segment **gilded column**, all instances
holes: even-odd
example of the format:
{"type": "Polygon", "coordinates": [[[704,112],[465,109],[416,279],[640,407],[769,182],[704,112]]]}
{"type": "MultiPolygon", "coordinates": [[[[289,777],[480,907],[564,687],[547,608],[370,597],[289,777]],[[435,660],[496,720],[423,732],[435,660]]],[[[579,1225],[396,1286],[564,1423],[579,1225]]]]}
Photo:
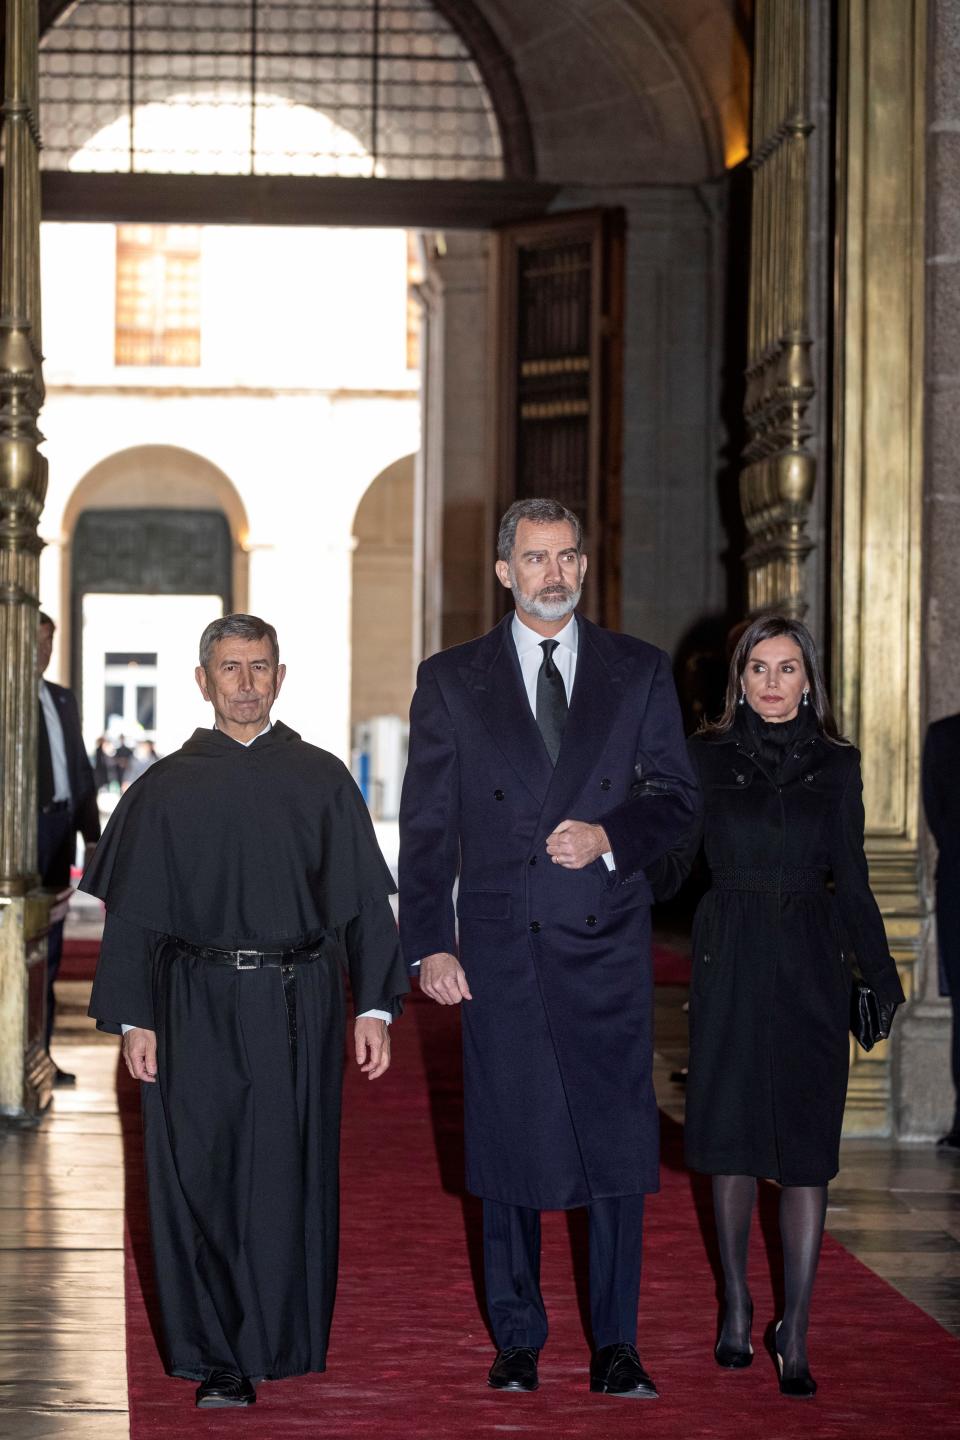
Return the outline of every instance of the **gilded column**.
{"type": "MultiPolygon", "coordinates": [[[[833,555],[833,688],[842,728],[862,750],[867,849],[871,878],[909,999],[914,990],[914,968],[923,918],[918,886],[919,755],[920,747],[924,191],[926,0],[842,0],[838,16],[837,310],[836,314],[833,555]]],[[[847,1132],[887,1133],[891,1123],[890,1045],[880,1045],[869,1056],[854,1050],[847,1113],[847,1132]]],[[[891,1045],[901,1045],[909,1028],[909,1013],[898,1022],[891,1045]]]]}
{"type": "Polygon", "coordinates": [[[740,482],[741,507],[749,540],[743,559],[747,570],[749,611],[775,609],[800,617],[806,610],[804,567],[814,544],[806,530],[816,477],[806,416],[814,394],[811,364],[808,289],[809,204],[808,193],[808,140],[812,127],[808,112],[808,18],[806,5],[793,0],[758,0],[755,13],[753,117],[750,165],[753,174],[750,295],[745,407],[748,436],[740,482]]]}
{"type": "Polygon", "coordinates": [[[27,895],[36,882],[36,735],[37,719],[36,638],[39,541],[37,525],[46,490],[46,462],[37,450],[42,438],[36,421],[44,399],[40,330],[39,229],[38,25],[36,0],[6,0],[3,127],[2,254],[0,258],[0,662],[4,686],[0,706],[0,783],[4,797],[0,822],[0,1112],[17,1115],[34,1113],[42,1106],[49,1081],[48,1066],[37,1036],[38,1005],[42,1019],[44,958],[42,943],[30,944],[41,917],[27,895]]]}

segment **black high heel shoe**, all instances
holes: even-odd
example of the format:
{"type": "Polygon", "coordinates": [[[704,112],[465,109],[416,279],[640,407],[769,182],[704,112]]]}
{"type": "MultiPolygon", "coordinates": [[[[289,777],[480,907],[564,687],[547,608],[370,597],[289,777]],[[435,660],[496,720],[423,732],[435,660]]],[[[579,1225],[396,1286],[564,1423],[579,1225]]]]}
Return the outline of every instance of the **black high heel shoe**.
{"type": "Polygon", "coordinates": [[[753,1316],[753,1304],[751,1300],[750,1305],[748,1325],[747,1345],[745,1349],[726,1344],[722,1339],[718,1341],[715,1347],[715,1358],[718,1365],[723,1368],[734,1370],[745,1369],[752,1364],[754,1353],[750,1338],[753,1316]]]}
{"type": "Polygon", "coordinates": [[[784,1376],[784,1362],[777,1343],[781,1322],[777,1321],[773,1339],[774,1343],[773,1348],[779,1374],[779,1383],[780,1393],[790,1398],[811,1398],[816,1394],[817,1385],[808,1368],[805,1368],[795,1375],[791,1376],[784,1376]]]}

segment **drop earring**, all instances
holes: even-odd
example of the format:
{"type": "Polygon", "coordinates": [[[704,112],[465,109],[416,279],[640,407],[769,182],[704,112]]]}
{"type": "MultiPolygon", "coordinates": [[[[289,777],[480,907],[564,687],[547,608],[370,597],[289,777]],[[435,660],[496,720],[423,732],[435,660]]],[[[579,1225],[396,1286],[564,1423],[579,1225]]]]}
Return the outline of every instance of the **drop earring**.
{"type": "Polygon", "coordinates": [[[745,702],[745,691],[742,687],[741,692],[739,699],[737,703],[742,706],[745,702]]]}
{"type": "Polygon", "coordinates": [[[809,687],[805,687],[803,691],[802,698],[802,703],[805,707],[809,705],[809,687]]]}

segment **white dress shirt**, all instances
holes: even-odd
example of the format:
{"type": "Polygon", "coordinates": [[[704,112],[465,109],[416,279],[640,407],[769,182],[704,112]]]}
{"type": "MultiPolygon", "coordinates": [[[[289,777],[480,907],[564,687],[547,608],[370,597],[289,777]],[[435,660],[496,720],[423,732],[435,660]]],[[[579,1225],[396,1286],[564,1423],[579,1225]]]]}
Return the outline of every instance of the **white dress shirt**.
{"type": "MultiPolygon", "coordinates": [[[[390,1013],[379,1009],[371,1009],[356,1016],[356,1019],[369,1018],[379,1019],[390,1025],[392,1018],[390,1013]]],[[[249,748],[258,739],[263,735],[269,732],[272,727],[272,721],[268,719],[267,723],[258,734],[247,742],[235,741],[245,748],[249,748]]],[[[125,1024],[121,1024],[121,1031],[123,1035],[135,1027],[125,1024]]],[[[214,729],[219,728],[214,725],[214,729]]]]}
{"type": "MultiPolygon", "coordinates": [[[[532,713],[536,719],[536,697],[538,676],[545,653],[541,647],[543,637],[523,622],[515,610],[511,629],[527,696],[532,713]]],[[[578,653],[579,632],[575,614],[571,614],[569,621],[553,638],[558,644],[553,653],[553,660],[563,679],[568,705],[572,696],[578,653]]],[[[601,856],[609,871],[616,869],[612,852],[608,851],[601,856]]]]}
{"type": "Polygon", "coordinates": [[[53,802],[70,802],[72,798],[62,724],[54,698],[46,682],[41,679],[39,683],[39,697],[44,717],[52,765],[54,793],[52,798],[53,802]]]}

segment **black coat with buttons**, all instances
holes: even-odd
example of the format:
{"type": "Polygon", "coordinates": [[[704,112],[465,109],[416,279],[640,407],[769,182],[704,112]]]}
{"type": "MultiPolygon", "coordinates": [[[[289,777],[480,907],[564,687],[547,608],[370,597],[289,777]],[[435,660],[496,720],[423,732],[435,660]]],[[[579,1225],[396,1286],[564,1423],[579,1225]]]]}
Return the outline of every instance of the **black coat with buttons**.
{"type": "Polygon", "coordinates": [[[476,1195],[536,1209],[570,1208],[597,1198],[651,1191],[658,1187],[658,1120],[652,1083],[652,988],[649,917],[651,893],[643,868],[680,841],[696,809],[696,795],[667,656],[637,639],[602,630],[580,617],[574,691],[555,769],[528,704],[508,617],[486,636],[425,660],[418,674],[400,819],[400,932],[408,964],[438,952],[459,953],[474,998],[462,1004],[467,1185],[476,1195]],[[579,871],[553,864],[545,849],[546,837],[564,818],[603,823],[612,846],[615,873],[599,859],[579,871]],[[458,875],[459,946],[451,891],[458,875]]]}
{"type": "Polygon", "coordinates": [[[749,1174],[793,1185],[824,1184],[836,1174],[848,1072],[850,1002],[854,959],[865,980],[888,1002],[904,998],[869,882],[863,846],[864,826],[859,751],[826,740],[811,717],[774,771],[762,755],[742,712],[730,733],[694,736],[688,745],[704,794],[702,826],[689,836],[687,845],[648,871],[659,899],[675,891],[702,843],[713,882],[694,915],[689,1058],[686,1119],[686,1159],[691,1168],[709,1173],[749,1174]]]}

